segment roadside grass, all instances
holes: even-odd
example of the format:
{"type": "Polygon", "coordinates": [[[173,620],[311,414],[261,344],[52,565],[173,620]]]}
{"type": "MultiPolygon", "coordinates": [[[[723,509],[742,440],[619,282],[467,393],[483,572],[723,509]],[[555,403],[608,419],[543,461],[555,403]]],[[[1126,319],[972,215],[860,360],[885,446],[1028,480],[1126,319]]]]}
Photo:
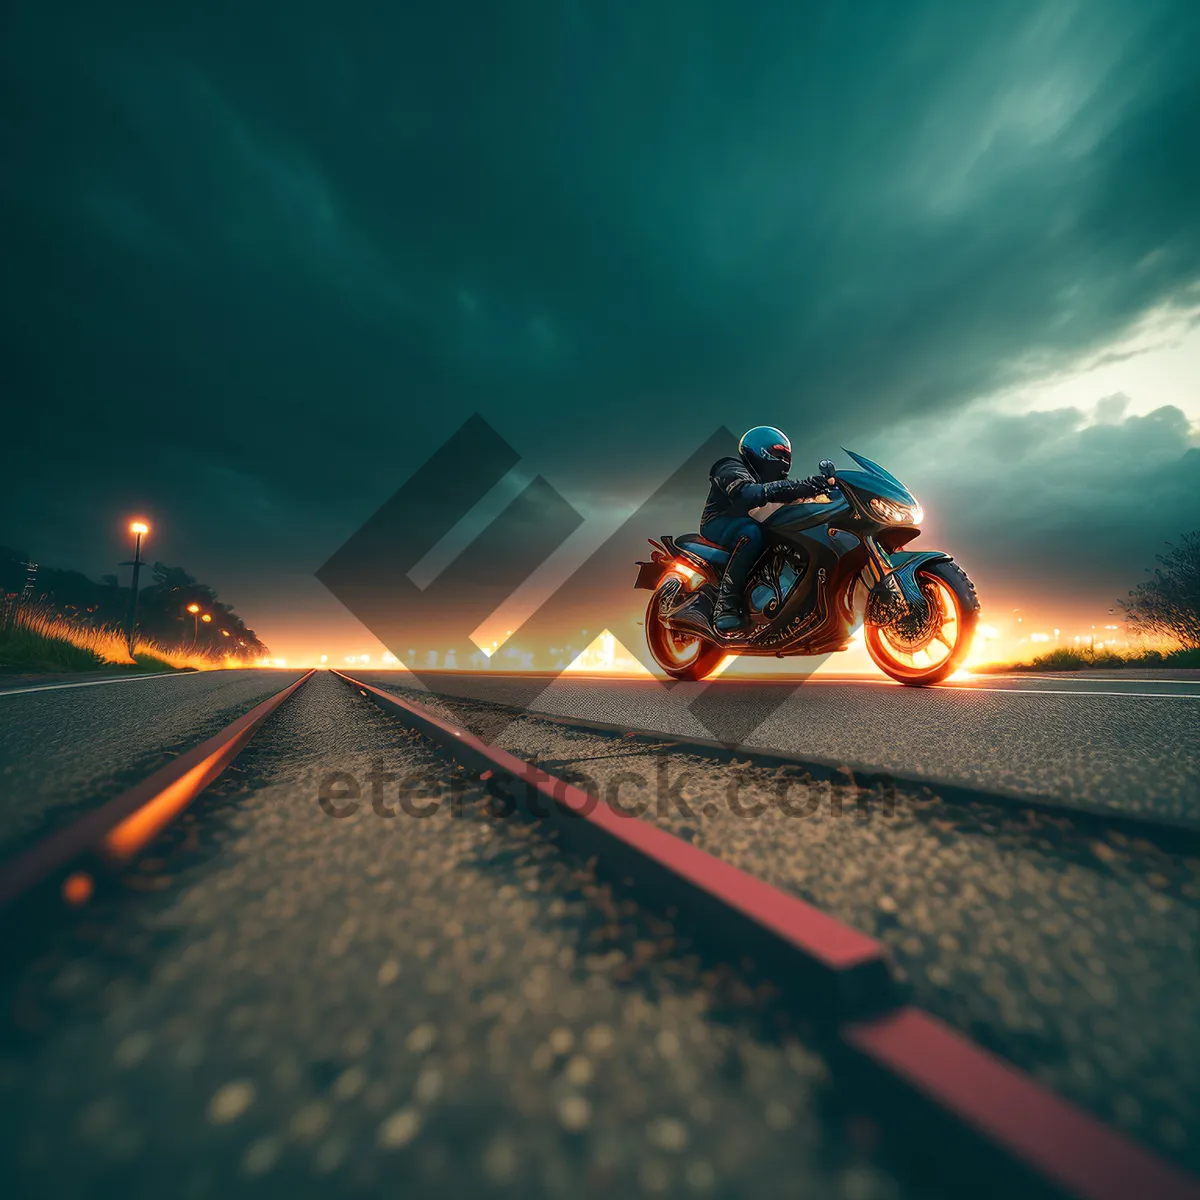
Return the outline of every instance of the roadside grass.
{"type": "Polygon", "coordinates": [[[171,649],[144,639],[136,639],[132,658],[128,652],[123,632],[111,627],[94,627],[75,624],[57,615],[18,605],[0,607],[0,671],[32,674],[46,672],[83,672],[96,670],[128,668],[144,671],[202,670],[244,665],[232,659],[218,660],[191,651],[171,649]]]}
{"type": "Polygon", "coordinates": [[[0,670],[27,673],[88,671],[103,668],[107,662],[98,652],[83,645],[13,622],[0,629],[0,670]]]}
{"type": "Polygon", "coordinates": [[[1090,669],[1127,669],[1131,668],[1170,669],[1200,669],[1200,649],[1191,648],[1168,651],[1146,650],[1124,654],[1104,651],[1094,654],[1065,649],[1059,649],[1023,662],[985,664],[971,667],[972,673],[997,673],[1013,671],[1068,671],[1090,669]]]}

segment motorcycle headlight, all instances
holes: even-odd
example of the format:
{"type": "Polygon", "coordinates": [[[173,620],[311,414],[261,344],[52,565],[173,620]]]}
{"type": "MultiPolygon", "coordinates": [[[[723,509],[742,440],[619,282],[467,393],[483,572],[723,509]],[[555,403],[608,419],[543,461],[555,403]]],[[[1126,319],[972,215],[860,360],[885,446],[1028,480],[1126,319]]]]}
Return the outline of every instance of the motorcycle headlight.
{"type": "Polygon", "coordinates": [[[923,518],[923,511],[919,503],[914,502],[911,506],[898,503],[878,497],[873,497],[870,502],[870,507],[879,518],[891,524],[904,525],[919,525],[923,518]]]}

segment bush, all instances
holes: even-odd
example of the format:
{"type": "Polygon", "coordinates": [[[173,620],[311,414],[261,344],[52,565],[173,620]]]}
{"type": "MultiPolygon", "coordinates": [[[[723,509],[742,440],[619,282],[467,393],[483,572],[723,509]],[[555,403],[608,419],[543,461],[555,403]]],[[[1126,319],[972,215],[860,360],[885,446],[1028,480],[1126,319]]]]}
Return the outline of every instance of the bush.
{"type": "Polygon", "coordinates": [[[989,664],[971,669],[978,673],[996,673],[1004,671],[1068,671],[1090,669],[1161,668],[1174,669],[1200,668],[1200,649],[1185,648],[1167,652],[1150,650],[1128,654],[1119,654],[1109,651],[1101,651],[1094,655],[1072,649],[1058,649],[1037,657],[1027,662],[989,664]]]}

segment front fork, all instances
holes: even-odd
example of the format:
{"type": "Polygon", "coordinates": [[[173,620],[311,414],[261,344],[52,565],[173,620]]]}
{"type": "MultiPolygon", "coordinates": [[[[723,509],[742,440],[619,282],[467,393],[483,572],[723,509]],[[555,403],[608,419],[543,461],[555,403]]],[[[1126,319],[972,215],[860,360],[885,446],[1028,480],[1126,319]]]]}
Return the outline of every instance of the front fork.
{"type": "Polygon", "coordinates": [[[866,552],[867,560],[862,573],[869,585],[866,617],[869,623],[878,626],[888,625],[906,614],[923,612],[927,602],[915,578],[915,562],[905,562],[897,566],[873,536],[867,536],[861,539],[866,552]]]}

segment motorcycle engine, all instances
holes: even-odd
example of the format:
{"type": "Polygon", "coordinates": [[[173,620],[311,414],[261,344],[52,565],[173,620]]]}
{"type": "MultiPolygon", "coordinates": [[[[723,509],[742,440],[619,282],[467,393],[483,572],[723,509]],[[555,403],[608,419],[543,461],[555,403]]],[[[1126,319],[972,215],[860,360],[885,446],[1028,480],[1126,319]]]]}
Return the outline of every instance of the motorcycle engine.
{"type": "Polygon", "coordinates": [[[752,613],[772,617],[776,614],[791,592],[804,576],[807,563],[787,555],[775,555],[753,575],[748,591],[749,607],[752,613]]]}

